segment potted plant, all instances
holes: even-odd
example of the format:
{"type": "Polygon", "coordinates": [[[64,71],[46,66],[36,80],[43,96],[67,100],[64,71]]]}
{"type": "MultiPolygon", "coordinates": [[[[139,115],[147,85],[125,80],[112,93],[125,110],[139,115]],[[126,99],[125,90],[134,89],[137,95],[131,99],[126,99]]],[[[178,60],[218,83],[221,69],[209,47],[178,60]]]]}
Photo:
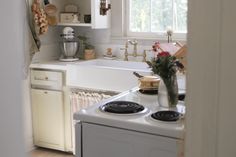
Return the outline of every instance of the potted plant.
{"type": "Polygon", "coordinates": [[[85,36],[78,36],[78,37],[80,41],[80,45],[82,48],[81,47],[83,54],[84,52],[84,58],[85,60],[94,59],[95,57],[95,55],[94,46],[92,45],[88,42],[88,38],[85,36]]]}

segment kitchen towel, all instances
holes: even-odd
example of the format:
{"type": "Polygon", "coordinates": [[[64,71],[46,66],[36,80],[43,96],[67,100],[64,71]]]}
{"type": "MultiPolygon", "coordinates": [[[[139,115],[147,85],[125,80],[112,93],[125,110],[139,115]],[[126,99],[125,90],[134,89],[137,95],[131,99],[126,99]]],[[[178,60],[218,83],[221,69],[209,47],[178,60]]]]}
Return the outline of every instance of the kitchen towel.
{"type": "Polygon", "coordinates": [[[31,8],[32,0],[25,0],[25,11],[26,9],[25,16],[25,20],[24,18],[25,24],[24,30],[23,30],[25,35],[24,38],[25,42],[24,49],[23,61],[24,61],[22,65],[23,75],[23,79],[27,79],[29,68],[29,66],[31,62],[32,58],[35,53],[39,51],[41,44],[40,40],[35,30],[34,24],[32,19],[31,8]]]}

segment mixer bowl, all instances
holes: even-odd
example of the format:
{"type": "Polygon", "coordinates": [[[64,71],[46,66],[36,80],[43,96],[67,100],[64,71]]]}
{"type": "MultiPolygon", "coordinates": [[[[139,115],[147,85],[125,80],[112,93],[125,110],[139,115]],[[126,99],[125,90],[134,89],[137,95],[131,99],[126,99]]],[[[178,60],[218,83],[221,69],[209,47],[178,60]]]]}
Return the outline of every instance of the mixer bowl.
{"type": "Polygon", "coordinates": [[[64,56],[64,57],[68,58],[72,58],[76,55],[78,48],[78,42],[74,41],[63,41],[61,44],[61,50],[64,56]]]}

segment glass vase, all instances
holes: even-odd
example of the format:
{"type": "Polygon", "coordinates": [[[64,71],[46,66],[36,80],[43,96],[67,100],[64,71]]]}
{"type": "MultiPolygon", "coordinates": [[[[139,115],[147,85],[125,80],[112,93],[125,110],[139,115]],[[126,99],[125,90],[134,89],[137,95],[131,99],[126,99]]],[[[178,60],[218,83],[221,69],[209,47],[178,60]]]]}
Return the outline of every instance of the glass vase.
{"type": "Polygon", "coordinates": [[[178,87],[176,74],[172,76],[167,78],[161,78],[160,85],[159,83],[158,96],[158,102],[161,107],[172,108],[176,107],[176,106],[178,102],[178,87]]]}

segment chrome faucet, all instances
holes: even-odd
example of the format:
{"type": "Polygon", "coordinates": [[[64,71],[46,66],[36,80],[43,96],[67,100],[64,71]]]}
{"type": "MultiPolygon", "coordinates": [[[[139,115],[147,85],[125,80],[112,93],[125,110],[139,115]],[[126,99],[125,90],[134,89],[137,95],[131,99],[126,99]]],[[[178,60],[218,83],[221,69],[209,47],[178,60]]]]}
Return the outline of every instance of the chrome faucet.
{"type": "Polygon", "coordinates": [[[125,44],[125,48],[121,48],[121,50],[124,50],[124,54],[125,56],[124,60],[127,61],[128,61],[128,54],[129,56],[128,51],[128,40],[125,44]]]}
{"type": "Polygon", "coordinates": [[[127,40],[125,44],[125,48],[121,48],[121,50],[125,50],[124,55],[124,60],[127,61],[128,61],[128,56],[139,57],[137,56],[142,56],[143,58],[143,60],[141,61],[146,62],[146,50],[144,50],[142,54],[138,54],[137,52],[137,48],[138,42],[137,40],[130,41],[132,40],[127,40]],[[133,44],[133,53],[128,53],[128,46],[129,42],[132,46],[133,44]]]}
{"type": "Polygon", "coordinates": [[[132,56],[137,57],[137,49],[138,41],[136,40],[130,41],[132,40],[128,40],[128,44],[129,42],[132,46],[133,44],[133,54],[131,54],[132,56]]]}

